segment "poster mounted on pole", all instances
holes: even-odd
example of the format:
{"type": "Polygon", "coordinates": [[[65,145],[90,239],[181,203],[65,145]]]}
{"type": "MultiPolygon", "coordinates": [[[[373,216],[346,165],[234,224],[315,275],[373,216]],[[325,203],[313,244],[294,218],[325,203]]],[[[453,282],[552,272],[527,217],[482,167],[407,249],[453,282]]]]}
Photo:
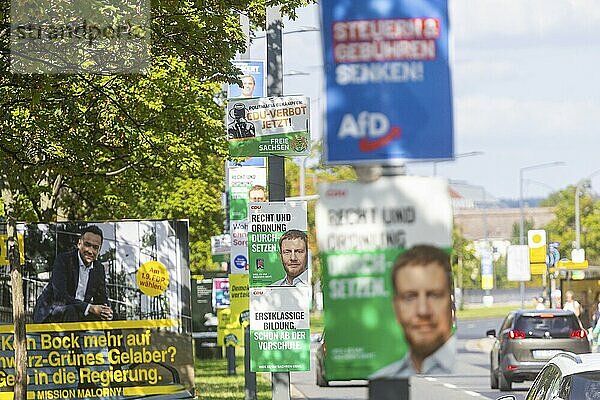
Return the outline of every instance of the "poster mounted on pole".
{"type": "Polygon", "coordinates": [[[310,370],[310,322],[308,305],[310,297],[310,287],[306,286],[274,287],[250,288],[250,326],[251,372],[273,372],[306,371],[310,370]]]}
{"type": "Polygon", "coordinates": [[[247,221],[248,203],[251,197],[255,199],[260,193],[264,199],[260,201],[266,201],[266,187],[267,183],[266,168],[266,164],[262,158],[253,158],[253,165],[243,165],[235,166],[228,163],[228,180],[229,214],[230,231],[231,241],[230,256],[231,274],[248,274],[248,268],[247,232],[248,226],[247,221]]]}
{"type": "Polygon", "coordinates": [[[264,60],[236,60],[231,63],[242,71],[239,77],[242,83],[241,87],[237,84],[228,84],[228,98],[243,98],[264,97],[266,92],[265,66],[264,60]]]}
{"type": "Polygon", "coordinates": [[[306,253],[293,261],[302,265],[303,271],[295,280],[302,279],[302,284],[307,286],[308,266],[308,242],[307,203],[303,201],[288,202],[249,203],[249,231],[248,236],[250,287],[274,286],[281,285],[286,277],[286,271],[282,263],[282,255],[279,241],[283,235],[293,235],[292,243],[305,245],[306,253]]]}
{"type": "MultiPolygon", "coordinates": [[[[188,221],[181,220],[149,221],[75,222],[23,224],[17,230],[23,235],[24,265],[24,291],[27,328],[28,368],[28,398],[45,399],[138,399],[146,396],[169,395],[175,398],[194,398],[194,383],[188,230],[188,221]],[[81,268],[87,268],[87,283],[79,277],[81,268]]],[[[13,327],[11,306],[6,300],[11,298],[10,268],[3,266],[0,270],[0,321],[0,363],[3,367],[0,389],[0,398],[12,398],[14,375],[13,327]]]]}
{"type": "Polygon", "coordinates": [[[328,183],[320,185],[316,214],[317,237],[321,259],[325,330],[327,334],[327,350],[324,361],[327,380],[367,379],[370,375],[387,365],[402,359],[409,348],[393,309],[393,289],[391,275],[392,265],[397,256],[414,245],[429,244],[441,248],[450,254],[453,217],[447,181],[442,178],[428,178],[404,176],[382,177],[371,183],[349,182],[328,183]]]}
{"type": "Polygon", "coordinates": [[[307,205],[305,201],[285,202],[249,203],[249,224],[248,243],[250,263],[249,268],[250,303],[250,326],[251,372],[273,372],[306,371],[310,370],[310,327],[309,310],[311,291],[308,269],[308,242],[307,205]]]}
{"type": "Polygon", "coordinates": [[[234,157],[266,157],[272,155],[295,157],[296,156],[306,156],[310,154],[310,132],[309,128],[310,114],[310,105],[309,98],[304,96],[288,96],[284,97],[273,97],[253,99],[234,99],[228,102],[227,109],[227,136],[229,143],[229,156],[234,157]]]}
{"type": "Polygon", "coordinates": [[[406,160],[436,160],[453,158],[453,125],[451,85],[449,63],[448,32],[449,25],[447,0],[406,0],[402,1],[352,0],[348,1],[322,0],[320,4],[325,73],[325,91],[324,156],[326,164],[396,163],[406,160]]]}

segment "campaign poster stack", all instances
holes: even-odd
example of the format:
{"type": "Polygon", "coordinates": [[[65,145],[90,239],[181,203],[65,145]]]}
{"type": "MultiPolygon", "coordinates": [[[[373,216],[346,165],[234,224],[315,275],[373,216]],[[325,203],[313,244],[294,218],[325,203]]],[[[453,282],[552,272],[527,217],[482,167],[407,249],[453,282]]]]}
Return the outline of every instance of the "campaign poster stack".
{"type": "Polygon", "coordinates": [[[249,207],[249,228],[248,241],[250,261],[249,272],[250,296],[250,340],[251,358],[250,367],[252,372],[273,372],[306,371],[310,370],[310,330],[309,307],[311,290],[310,286],[274,286],[286,276],[279,254],[279,239],[287,231],[294,229],[307,233],[308,229],[306,202],[276,202],[258,203],[250,202],[249,207]]]}
{"type": "MultiPolygon", "coordinates": [[[[156,395],[171,395],[177,398],[192,398],[195,386],[191,328],[190,285],[188,220],[164,220],[160,221],[73,222],[25,224],[17,226],[23,251],[24,289],[27,326],[28,371],[28,398],[45,399],[131,399],[156,395]],[[40,295],[52,276],[54,261],[62,252],[75,251],[80,231],[89,225],[97,225],[103,232],[104,239],[98,254],[98,261],[102,263],[106,276],[107,302],[113,311],[113,319],[98,321],[88,319],[78,322],[56,323],[32,323],[33,310],[40,295]]],[[[14,373],[13,329],[10,278],[10,269],[3,260],[0,267],[0,322],[0,362],[3,372],[0,378],[0,397],[8,399],[13,391],[14,373]]]]}
{"type": "Polygon", "coordinates": [[[392,307],[393,290],[391,272],[393,261],[404,250],[416,244],[431,244],[451,251],[452,213],[447,181],[442,178],[430,178],[398,176],[393,177],[382,177],[372,183],[344,182],[322,184],[316,211],[317,237],[321,257],[325,331],[327,335],[327,351],[324,359],[327,380],[365,379],[378,369],[402,358],[408,349],[392,307]]]}

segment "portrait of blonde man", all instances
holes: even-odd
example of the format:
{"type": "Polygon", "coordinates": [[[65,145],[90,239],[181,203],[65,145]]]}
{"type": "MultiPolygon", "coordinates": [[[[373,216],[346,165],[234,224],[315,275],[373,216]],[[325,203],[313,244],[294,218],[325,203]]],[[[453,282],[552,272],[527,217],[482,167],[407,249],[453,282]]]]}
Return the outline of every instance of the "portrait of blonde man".
{"type": "Polygon", "coordinates": [[[395,260],[391,274],[394,292],[393,299],[393,307],[397,321],[403,330],[409,349],[406,355],[400,360],[386,366],[372,374],[368,379],[391,379],[408,377],[416,374],[429,375],[452,374],[456,359],[456,339],[453,333],[453,321],[452,276],[449,255],[441,249],[430,245],[416,245],[403,253],[395,260]]]}

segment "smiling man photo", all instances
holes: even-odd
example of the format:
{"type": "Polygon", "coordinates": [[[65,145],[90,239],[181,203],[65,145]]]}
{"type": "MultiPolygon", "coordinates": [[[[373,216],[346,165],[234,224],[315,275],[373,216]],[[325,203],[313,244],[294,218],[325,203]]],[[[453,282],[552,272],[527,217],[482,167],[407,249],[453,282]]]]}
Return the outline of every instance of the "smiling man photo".
{"type": "Polygon", "coordinates": [[[113,316],[112,310],[108,303],[105,271],[103,264],[97,260],[103,241],[103,231],[94,224],[84,228],[78,241],[76,249],[59,254],[54,261],[51,278],[36,302],[33,319],[35,323],[52,322],[74,322],[90,320],[111,320],[113,316]]]}

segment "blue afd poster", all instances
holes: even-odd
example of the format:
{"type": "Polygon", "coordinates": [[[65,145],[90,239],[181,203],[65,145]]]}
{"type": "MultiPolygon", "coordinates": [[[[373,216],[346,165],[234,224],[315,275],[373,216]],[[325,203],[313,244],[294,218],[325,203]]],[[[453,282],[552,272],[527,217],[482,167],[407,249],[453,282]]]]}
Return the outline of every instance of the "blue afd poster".
{"type": "Polygon", "coordinates": [[[448,60],[448,9],[446,0],[320,0],[326,87],[325,160],[327,164],[395,163],[405,160],[453,159],[453,126],[451,85],[448,60]]]}

